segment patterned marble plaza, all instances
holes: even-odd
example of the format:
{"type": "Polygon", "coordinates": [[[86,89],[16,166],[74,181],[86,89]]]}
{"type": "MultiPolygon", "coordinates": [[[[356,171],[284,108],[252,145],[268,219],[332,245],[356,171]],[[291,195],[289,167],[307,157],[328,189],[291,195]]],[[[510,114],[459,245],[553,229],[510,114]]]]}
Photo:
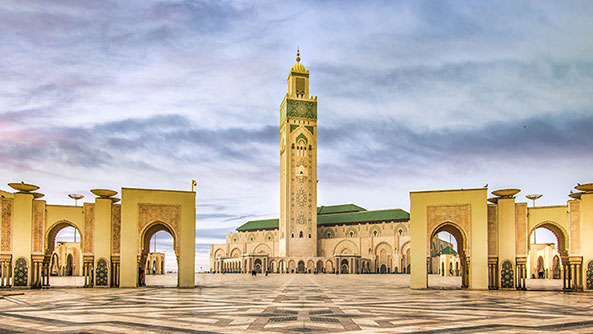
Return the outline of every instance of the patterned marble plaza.
{"type": "MultiPolygon", "coordinates": [[[[558,291],[475,291],[448,289],[409,290],[409,275],[316,275],[308,274],[257,276],[238,274],[196,274],[196,289],[179,289],[167,287],[149,287],[136,289],[56,288],[40,290],[0,290],[0,333],[396,333],[495,332],[518,333],[559,332],[570,333],[593,333],[593,293],[565,293],[558,291]]],[[[432,276],[429,284],[446,288],[459,284],[458,280],[432,276]]],[[[147,282],[164,286],[174,283],[176,276],[166,275],[147,282]]]]}

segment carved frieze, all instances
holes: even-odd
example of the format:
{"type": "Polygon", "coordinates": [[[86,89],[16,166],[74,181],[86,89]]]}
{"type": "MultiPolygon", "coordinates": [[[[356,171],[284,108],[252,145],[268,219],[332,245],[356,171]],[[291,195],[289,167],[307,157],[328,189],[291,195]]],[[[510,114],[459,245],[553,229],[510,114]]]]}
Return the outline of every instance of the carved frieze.
{"type": "Polygon", "coordinates": [[[94,203],[84,203],[84,228],[83,253],[88,254],[93,253],[93,236],[95,215],[94,214],[94,203]]]}
{"type": "MultiPolygon", "coordinates": [[[[172,227],[176,235],[180,236],[181,214],[181,205],[158,204],[140,203],[138,205],[138,233],[140,235],[147,225],[157,221],[165,223],[172,227]]],[[[176,241],[176,251],[179,251],[179,243],[176,241]]]]}
{"type": "Polygon", "coordinates": [[[5,252],[11,252],[12,226],[13,200],[13,199],[6,198],[1,200],[2,210],[1,222],[2,226],[1,233],[2,233],[1,238],[1,246],[0,251],[5,252]]]}
{"type": "Polygon", "coordinates": [[[498,244],[497,240],[498,236],[497,207],[497,206],[490,204],[488,207],[488,256],[498,256],[498,244]]]}
{"type": "MultiPolygon", "coordinates": [[[[449,205],[427,206],[427,240],[430,240],[433,232],[437,227],[443,223],[448,222],[454,223],[463,229],[468,242],[467,247],[471,249],[469,242],[471,239],[471,204],[461,204],[459,205],[449,205]]],[[[430,241],[427,246],[430,247],[430,241]]],[[[430,252],[429,248],[428,252],[430,252]]]]}
{"type": "Polygon", "coordinates": [[[111,217],[112,227],[112,254],[120,254],[120,245],[121,239],[120,235],[121,231],[121,205],[117,204],[112,206],[112,213],[111,217]]]}
{"type": "Polygon", "coordinates": [[[516,256],[528,256],[528,234],[527,203],[517,203],[515,206],[515,215],[516,237],[515,236],[516,244],[516,256]]]}
{"type": "Polygon", "coordinates": [[[570,254],[581,254],[580,221],[580,207],[581,201],[574,201],[569,201],[569,211],[570,237],[569,235],[570,243],[570,254]]]}
{"type": "Polygon", "coordinates": [[[33,215],[32,234],[33,238],[32,243],[32,251],[35,253],[43,253],[43,239],[45,216],[45,202],[41,201],[33,201],[33,215]]]}

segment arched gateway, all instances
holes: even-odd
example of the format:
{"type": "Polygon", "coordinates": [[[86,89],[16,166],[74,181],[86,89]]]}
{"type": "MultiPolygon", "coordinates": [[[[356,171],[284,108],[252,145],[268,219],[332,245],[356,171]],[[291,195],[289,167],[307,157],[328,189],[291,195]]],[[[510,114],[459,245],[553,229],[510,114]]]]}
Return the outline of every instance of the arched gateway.
{"type": "Polygon", "coordinates": [[[118,192],[104,189],[91,190],[97,197],[93,203],[85,203],[81,206],[50,205],[40,198],[44,195],[34,192],[38,186],[17,183],[9,185],[19,192],[13,193],[4,192],[0,202],[0,230],[3,236],[0,248],[0,287],[18,286],[29,287],[50,287],[50,271],[56,262],[54,251],[56,233],[66,227],[72,227],[80,233],[80,249],[82,253],[82,273],[85,287],[136,287],[142,283],[141,278],[145,269],[149,241],[154,233],[163,230],[171,234],[174,240],[174,248],[178,263],[178,287],[194,287],[195,227],[195,192],[122,188],[122,199],[113,197],[118,192]]]}
{"type": "Polygon", "coordinates": [[[593,183],[575,187],[583,192],[571,194],[572,199],[565,205],[538,207],[528,207],[526,203],[515,203],[515,195],[521,191],[517,189],[505,189],[492,192],[496,197],[487,199],[487,188],[412,192],[410,196],[411,200],[410,222],[411,230],[411,287],[415,289],[428,288],[427,267],[430,263],[431,240],[440,232],[450,232],[457,241],[462,281],[462,287],[473,289],[526,289],[527,272],[530,250],[530,236],[537,228],[544,228],[552,232],[557,239],[557,255],[553,257],[551,270],[546,273],[542,258],[534,257],[533,267],[537,269],[539,277],[563,278],[563,290],[577,291],[593,289],[593,264],[593,214],[593,183]]]}

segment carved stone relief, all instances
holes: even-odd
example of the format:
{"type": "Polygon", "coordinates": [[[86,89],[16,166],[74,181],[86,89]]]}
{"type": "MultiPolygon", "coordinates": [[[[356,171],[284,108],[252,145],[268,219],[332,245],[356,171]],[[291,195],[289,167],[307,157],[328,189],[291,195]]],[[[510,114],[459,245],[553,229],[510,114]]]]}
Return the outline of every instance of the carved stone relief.
{"type": "Polygon", "coordinates": [[[93,239],[94,221],[95,217],[94,212],[94,203],[84,203],[84,230],[83,253],[88,254],[93,253],[93,239]]]}
{"type": "Polygon", "coordinates": [[[43,236],[44,232],[45,210],[45,203],[41,201],[33,201],[33,215],[32,234],[33,238],[32,247],[32,251],[35,253],[43,253],[43,236]]]}
{"type": "Polygon", "coordinates": [[[12,248],[11,249],[12,229],[11,231],[12,225],[13,199],[1,199],[2,209],[2,215],[1,219],[2,227],[1,246],[0,251],[6,252],[10,252],[12,248]]]}
{"type": "Polygon", "coordinates": [[[488,256],[498,256],[498,244],[497,240],[498,234],[497,209],[496,205],[488,205],[488,256]]]}
{"type": "MultiPolygon", "coordinates": [[[[181,205],[156,204],[140,203],[138,205],[138,233],[140,235],[147,225],[156,221],[167,223],[172,227],[176,235],[180,236],[181,214],[181,205]]],[[[177,239],[176,246],[176,251],[179,252],[179,243],[177,239]]]]}
{"type": "MultiPolygon", "coordinates": [[[[452,222],[462,228],[467,240],[467,246],[468,250],[471,249],[470,241],[471,239],[471,205],[467,204],[462,204],[458,205],[427,206],[427,239],[429,241],[433,232],[436,227],[445,222],[452,222]]],[[[427,253],[430,253],[430,248],[431,242],[427,243],[428,248],[427,253]]]]}
{"type": "Polygon", "coordinates": [[[570,254],[581,254],[580,221],[580,207],[581,201],[569,201],[569,216],[570,232],[569,230],[570,236],[569,235],[570,243],[570,254]]]}
{"type": "Polygon", "coordinates": [[[112,227],[112,254],[120,254],[120,245],[121,239],[120,235],[121,231],[121,205],[117,204],[112,206],[112,213],[111,217],[112,227]]]}
{"type": "Polygon", "coordinates": [[[516,231],[516,256],[527,256],[528,252],[528,241],[527,210],[527,203],[517,203],[515,211],[516,215],[515,217],[516,231]]]}

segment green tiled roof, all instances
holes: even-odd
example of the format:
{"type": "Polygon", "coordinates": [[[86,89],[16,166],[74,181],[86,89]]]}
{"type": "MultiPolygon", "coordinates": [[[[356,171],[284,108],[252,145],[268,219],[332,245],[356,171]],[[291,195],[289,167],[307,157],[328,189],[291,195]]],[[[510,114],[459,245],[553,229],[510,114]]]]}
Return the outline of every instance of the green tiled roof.
{"type": "Polygon", "coordinates": [[[317,214],[320,215],[330,214],[341,213],[356,212],[365,211],[367,210],[363,208],[354,204],[343,204],[341,205],[325,206],[321,206],[317,208],[317,214]]]}
{"type": "MultiPolygon", "coordinates": [[[[353,223],[359,222],[380,221],[409,220],[409,213],[403,210],[399,209],[381,210],[369,211],[353,204],[344,204],[346,205],[324,206],[318,207],[317,212],[318,212],[317,221],[317,225],[329,225],[353,223]]],[[[275,219],[257,220],[249,221],[237,228],[237,231],[259,230],[270,229],[277,229],[279,225],[279,219],[275,219]]]]}
{"type": "Polygon", "coordinates": [[[446,254],[450,254],[457,255],[457,253],[452,247],[448,246],[447,247],[441,250],[438,254],[441,255],[446,254]]]}
{"type": "Polygon", "coordinates": [[[279,226],[279,219],[277,218],[275,219],[257,220],[249,221],[237,228],[238,231],[249,230],[271,229],[277,229],[279,226]]]}
{"type": "Polygon", "coordinates": [[[386,210],[366,211],[346,213],[339,213],[328,215],[318,215],[317,220],[319,225],[328,225],[342,223],[349,223],[371,221],[385,221],[409,219],[409,213],[400,209],[392,209],[390,210],[386,210]]]}

